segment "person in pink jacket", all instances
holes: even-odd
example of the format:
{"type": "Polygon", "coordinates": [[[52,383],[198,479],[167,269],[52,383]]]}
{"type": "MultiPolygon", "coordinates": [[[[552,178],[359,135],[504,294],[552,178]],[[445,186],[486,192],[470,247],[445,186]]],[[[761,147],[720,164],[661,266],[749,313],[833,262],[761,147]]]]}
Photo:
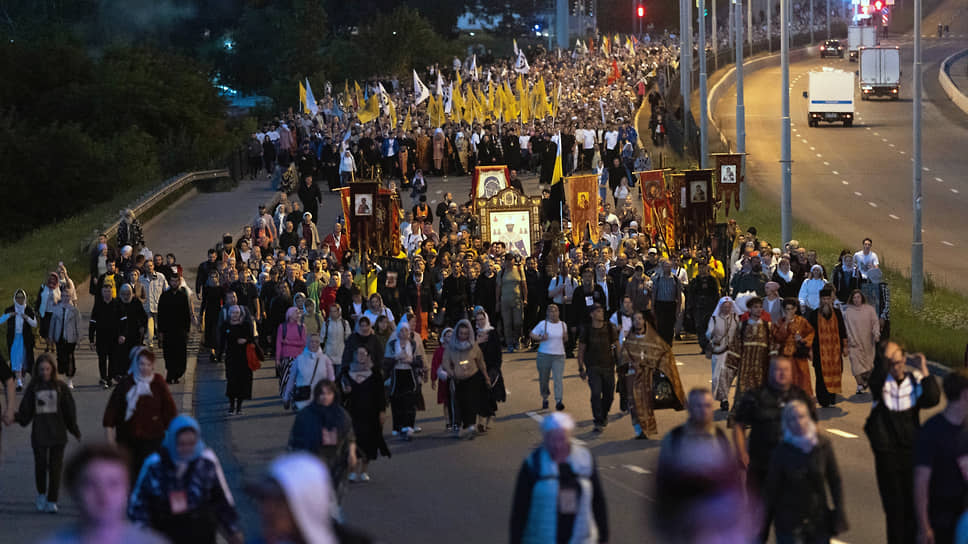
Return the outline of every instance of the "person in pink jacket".
{"type": "Polygon", "coordinates": [[[300,355],[306,345],[306,331],[300,320],[301,315],[299,309],[291,306],[286,313],[286,321],[280,324],[277,330],[275,352],[277,377],[281,380],[285,375],[291,361],[300,355]]]}

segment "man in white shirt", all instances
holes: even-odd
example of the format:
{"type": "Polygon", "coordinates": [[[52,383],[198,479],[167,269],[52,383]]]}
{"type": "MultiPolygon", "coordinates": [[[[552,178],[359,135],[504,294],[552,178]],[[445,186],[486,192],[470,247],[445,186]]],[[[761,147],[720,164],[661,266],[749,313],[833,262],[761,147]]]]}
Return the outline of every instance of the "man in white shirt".
{"type": "Polygon", "coordinates": [[[581,132],[581,138],[577,141],[581,142],[583,161],[582,168],[592,170],[593,166],[594,151],[596,139],[594,130],[589,128],[581,132]]]}
{"type": "Polygon", "coordinates": [[[863,249],[855,253],[854,257],[854,261],[861,273],[863,279],[867,281],[867,272],[874,268],[879,268],[879,262],[877,254],[872,251],[872,240],[866,237],[863,241],[863,249]]]}
{"type": "Polygon", "coordinates": [[[618,156],[618,147],[617,147],[619,135],[618,131],[615,129],[614,125],[609,125],[609,129],[604,135],[606,151],[606,164],[611,164],[612,159],[618,156]]]}

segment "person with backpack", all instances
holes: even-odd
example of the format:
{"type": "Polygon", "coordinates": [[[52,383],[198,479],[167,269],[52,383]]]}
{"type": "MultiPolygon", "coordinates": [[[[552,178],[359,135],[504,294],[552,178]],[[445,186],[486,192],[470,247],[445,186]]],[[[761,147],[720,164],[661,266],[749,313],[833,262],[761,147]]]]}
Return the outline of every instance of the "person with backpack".
{"type": "Polygon", "coordinates": [[[544,418],[541,424],[542,442],[523,462],[516,481],[511,513],[509,543],[514,544],[534,544],[551,542],[600,543],[609,542],[609,529],[606,500],[593,454],[586,447],[570,441],[575,424],[571,417],[561,412],[553,412],[544,418]]]}
{"type": "Polygon", "coordinates": [[[616,369],[616,348],[619,338],[618,330],[612,323],[605,320],[605,310],[601,304],[595,303],[591,309],[591,323],[581,328],[578,340],[578,367],[580,379],[587,381],[591,391],[591,404],[594,421],[594,432],[602,432],[608,423],[608,415],[614,398],[616,369]]]}

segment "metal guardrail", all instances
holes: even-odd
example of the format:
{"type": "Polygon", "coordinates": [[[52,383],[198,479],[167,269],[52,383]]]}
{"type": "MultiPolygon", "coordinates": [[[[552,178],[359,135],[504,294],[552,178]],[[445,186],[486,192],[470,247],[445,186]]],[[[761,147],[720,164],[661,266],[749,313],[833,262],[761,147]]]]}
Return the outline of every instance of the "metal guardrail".
{"type": "MultiPolygon", "coordinates": [[[[145,195],[135,204],[130,206],[136,217],[140,217],[166,198],[187,185],[198,181],[205,180],[231,177],[229,169],[214,169],[216,170],[193,171],[171,178],[163,183],[160,187],[145,195]]],[[[105,233],[110,240],[116,236],[120,222],[120,218],[95,234],[88,247],[92,247],[96,242],[98,234],[105,233]]]]}

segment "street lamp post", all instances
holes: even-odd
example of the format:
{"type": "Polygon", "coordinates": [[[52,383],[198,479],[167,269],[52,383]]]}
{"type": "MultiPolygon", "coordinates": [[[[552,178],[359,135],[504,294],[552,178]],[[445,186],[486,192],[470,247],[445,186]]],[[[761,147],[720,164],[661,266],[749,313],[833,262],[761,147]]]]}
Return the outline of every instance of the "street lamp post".
{"type": "Polygon", "coordinates": [[[705,17],[705,0],[698,0],[698,20],[699,34],[698,38],[699,44],[698,52],[699,58],[699,82],[700,104],[700,168],[707,169],[708,155],[708,143],[707,132],[708,128],[707,97],[707,72],[705,17]]]}
{"type": "MultiPolygon", "coordinates": [[[[742,0],[732,0],[735,7],[734,11],[735,29],[736,97],[736,153],[742,154],[741,159],[741,171],[746,173],[745,140],[745,116],[743,66],[743,36],[742,13],[742,0]]],[[[745,210],[746,192],[746,181],[740,184],[740,211],[745,210]]]]}
{"type": "Polygon", "coordinates": [[[810,40],[810,44],[814,44],[814,0],[809,0],[809,20],[810,30],[809,34],[810,40]]]}
{"type": "Polygon", "coordinates": [[[793,238],[792,229],[792,176],[790,98],[789,59],[790,7],[790,0],[780,0],[781,14],[781,30],[780,34],[781,48],[781,117],[781,164],[782,184],[781,207],[781,243],[785,243],[793,238]]]}
{"type": "Polygon", "coordinates": [[[922,309],[924,302],[924,280],[923,257],[922,222],[922,138],[921,127],[922,78],[921,30],[922,0],[914,0],[914,47],[913,76],[914,80],[913,117],[913,175],[912,186],[913,222],[913,234],[911,254],[911,304],[914,309],[922,309]]]}

